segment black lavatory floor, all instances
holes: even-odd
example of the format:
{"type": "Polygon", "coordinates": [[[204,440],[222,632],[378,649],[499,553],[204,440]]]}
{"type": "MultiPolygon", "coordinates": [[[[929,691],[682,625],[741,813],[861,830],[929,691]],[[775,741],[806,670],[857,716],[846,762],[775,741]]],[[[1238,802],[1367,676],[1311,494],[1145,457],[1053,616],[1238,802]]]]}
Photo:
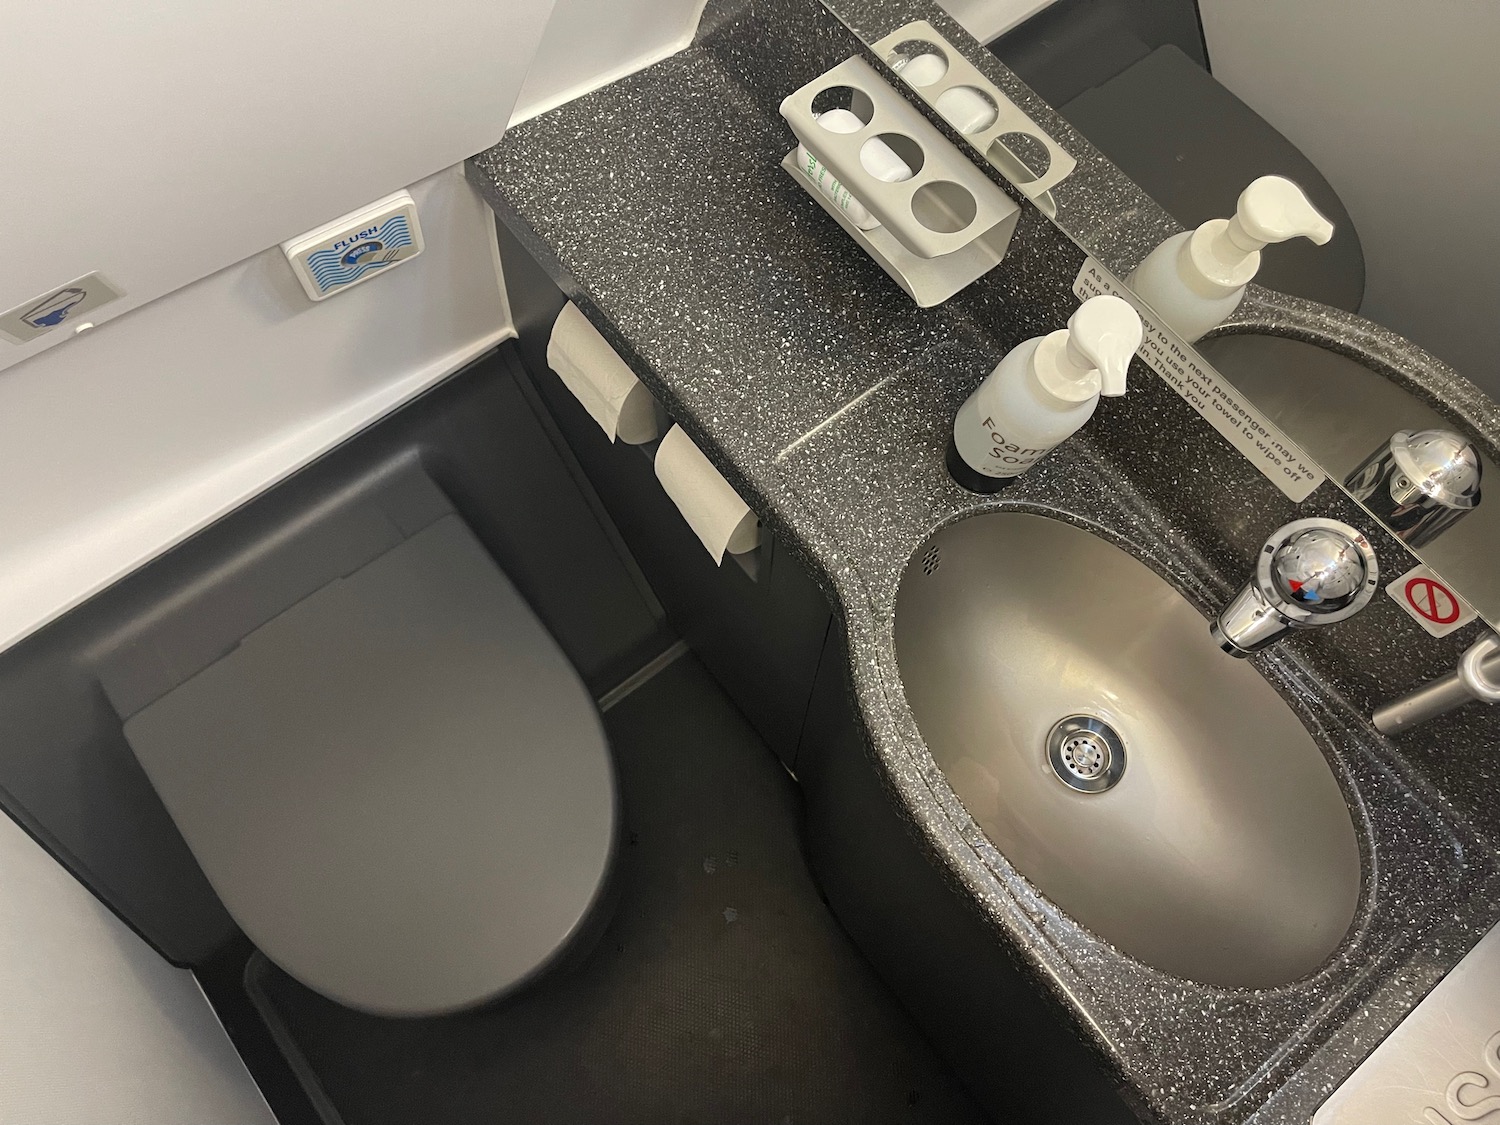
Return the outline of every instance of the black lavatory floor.
{"type": "Polygon", "coordinates": [[[390,1020],[355,1013],[324,999],[267,965],[256,976],[262,1006],[348,1125],[687,1125],[872,1125],[927,1122],[957,1125],[985,1120],[842,932],[812,883],[798,846],[796,785],[697,661],[683,657],[605,715],[623,794],[625,836],[619,862],[619,906],[596,948],[579,964],[485,1011],[432,1019],[390,1020]]]}

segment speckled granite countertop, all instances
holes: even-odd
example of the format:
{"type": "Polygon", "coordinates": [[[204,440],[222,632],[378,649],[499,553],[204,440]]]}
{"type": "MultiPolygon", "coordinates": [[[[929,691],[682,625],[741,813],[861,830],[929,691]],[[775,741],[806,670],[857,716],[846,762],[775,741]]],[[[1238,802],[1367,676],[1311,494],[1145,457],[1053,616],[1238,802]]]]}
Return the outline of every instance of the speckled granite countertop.
{"type": "MultiPolygon", "coordinates": [[[[1369,525],[1331,484],[1296,509],[1140,363],[1129,396],[1103,402],[1093,423],[996,501],[957,488],[942,466],[946,429],[956,407],[1010,346],[1066,321],[1083,253],[1028,204],[1005,262],[943,307],[919,311],[777,165],[794,140],[775,108],[786,94],[861,49],[858,39],[814,0],[725,0],[711,4],[696,45],[663,63],[511,130],[501,145],[473,159],[469,174],[508,224],[824,587],[847,629],[852,686],[873,752],[903,810],[1032,971],[1077,1016],[1079,1028],[1151,1116],[1170,1123],[1306,1122],[1324,1097],[1500,916],[1500,810],[1495,799],[1500,738],[1492,720],[1457,711],[1393,746],[1364,721],[1372,705],[1450,668],[1477,627],[1432,642],[1383,597],[1329,635],[1299,635],[1254,662],[1316,735],[1351,803],[1364,862],[1364,890],[1354,926],[1336,955],[1314,975],[1276,990],[1211,988],[1170,977],[1126,957],[1055,909],[994,849],[936,767],[906,706],[892,636],[896,588],[909,556],[935,528],[983,509],[1025,507],[1088,527],[1148,562],[1208,617],[1245,576],[1265,534],[1296,515],[1326,514],[1369,525]]],[[[1174,226],[1081,141],[1075,146],[1102,238],[1137,256],[1174,226]]],[[[1394,539],[1371,535],[1388,574],[1414,564],[1394,539]]]]}

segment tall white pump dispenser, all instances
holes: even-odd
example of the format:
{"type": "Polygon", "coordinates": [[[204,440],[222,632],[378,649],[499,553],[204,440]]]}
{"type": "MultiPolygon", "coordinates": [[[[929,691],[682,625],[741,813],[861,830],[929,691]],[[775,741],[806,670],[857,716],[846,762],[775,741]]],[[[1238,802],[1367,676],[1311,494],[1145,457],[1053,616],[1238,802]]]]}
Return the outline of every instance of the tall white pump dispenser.
{"type": "Polygon", "coordinates": [[[1191,344],[1230,316],[1260,267],[1262,247],[1302,236],[1321,246],[1329,242],[1335,227],[1308,200],[1300,187],[1284,177],[1271,175],[1254,180],[1239,197],[1234,218],[1210,220],[1193,231],[1171,236],[1152,251],[1126,280],[1132,291],[1150,305],[1164,323],[1191,344]]]}
{"type": "Polygon", "coordinates": [[[1142,324],[1134,308],[1120,297],[1098,296],[1085,301],[1069,320],[1067,328],[1025,341],[1010,351],[957,412],[948,449],[947,464],[956,481],[972,491],[989,493],[1003,488],[1085,424],[1093,414],[1101,395],[1114,396],[1125,394],[1127,367],[1142,342],[1142,324]]]}

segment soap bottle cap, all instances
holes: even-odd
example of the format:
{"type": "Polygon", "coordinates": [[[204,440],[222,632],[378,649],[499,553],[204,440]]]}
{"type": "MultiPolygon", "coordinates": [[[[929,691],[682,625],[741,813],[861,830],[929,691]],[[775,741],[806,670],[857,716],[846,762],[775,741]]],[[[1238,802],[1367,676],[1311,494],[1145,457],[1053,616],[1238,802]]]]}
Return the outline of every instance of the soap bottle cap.
{"type": "Polygon", "coordinates": [[[1196,228],[1188,244],[1189,260],[1206,281],[1226,294],[1240,288],[1252,280],[1260,266],[1260,250],[1268,244],[1303,236],[1320,245],[1328,243],[1334,232],[1333,224],[1311,204],[1300,187],[1285,177],[1272,175],[1256,179],[1240,194],[1235,215],[1229,219],[1211,220],[1196,228]]]}
{"type": "Polygon", "coordinates": [[[1098,395],[1116,396],[1125,394],[1127,369],[1141,344],[1143,329],[1139,315],[1129,303],[1117,296],[1096,296],[1082,303],[1070,319],[1067,328],[1044,337],[1033,355],[1032,369],[1042,390],[1058,402],[1069,404],[1088,401],[1098,395]]]}

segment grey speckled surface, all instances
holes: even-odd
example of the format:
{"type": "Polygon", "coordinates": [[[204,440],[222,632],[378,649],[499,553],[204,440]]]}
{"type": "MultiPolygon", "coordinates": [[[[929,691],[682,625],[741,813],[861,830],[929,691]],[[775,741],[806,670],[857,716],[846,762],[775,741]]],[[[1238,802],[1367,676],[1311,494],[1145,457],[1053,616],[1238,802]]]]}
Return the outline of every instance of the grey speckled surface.
{"type": "MultiPolygon", "coordinates": [[[[502,144],[472,160],[469,173],[504,219],[824,586],[848,630],[852,686],[873,752],[902,808],[1038,979],[1077,1014],[1080,1029],[1153,1114],[1170,1123],[1305,1122],[1324,1097],[1500,915],[1500,810],[1495,799],[1500,732],[1480,708],[1454,714],[1393,745],[1364,722],[1370,705],[1449,668],[1476,628],[1431,642],[1385,598],[1327,635],[1302,635],[1255,661],[1315,734],[1350,800],[1365,860],[1364,893],[1355,926],[1337,954],[1311,978],[1256,993],[1212,988],[1172,978],[1129,959],[1057,911],[992,847],[934,765],[905,703],[892,641],[895,591],[908,557],[938,525],[995,506],[1021,506],[1089,527],[1151,564],[1207,616],[1244,576],[1264,535],[1293,515],[1293,507],[1140,363],[1132,369],[1133,393],[1102,405],[1094,422],[996,501],[960,490],[942,468],[951,413],[1011,345],[1065,321],[1082,252],[1028,205],[1005,263],[941,308],[920,311],[778,167],[793,138],[775,111],[781,97],[860,49],[850,32],[812,0],[743,0],[712,5],[697,44],[673,58],[512,130],[502,144]]],[[[1069,204],[1073,230],[1093,208],[1093,232],[1128,258],[1173,228],[1154,206],[1076,142],[1092,195],[1069,204]]],[[[1297,510],[1368,523],[1327,484],[1297,510]]],[[[1397,542],[1372,535],[1388,574],[1412,564],[1397,542]]]]}

